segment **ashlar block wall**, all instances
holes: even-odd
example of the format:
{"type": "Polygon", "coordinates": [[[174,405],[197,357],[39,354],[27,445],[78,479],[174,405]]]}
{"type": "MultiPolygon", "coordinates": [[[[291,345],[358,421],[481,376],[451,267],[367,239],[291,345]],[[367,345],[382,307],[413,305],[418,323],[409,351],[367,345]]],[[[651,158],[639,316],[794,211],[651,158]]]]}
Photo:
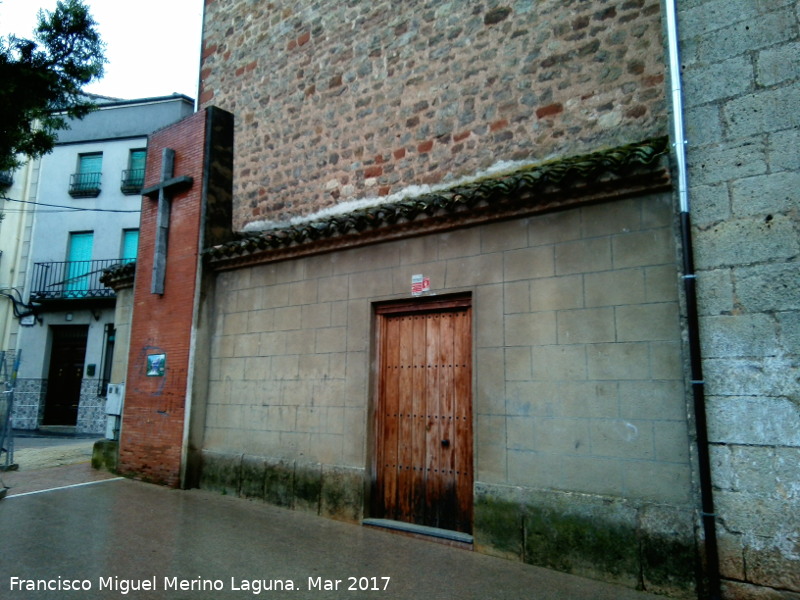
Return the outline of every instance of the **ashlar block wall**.
{"type": "Polygon", "coordinates": [[[687,105],[688,154],[698,282],[701,337],[709,412],[709,434],[725,598],[775,597],[787,599],[800,593],[800,369],[800,112],[800,4],[791,0],[765,2],[696,0],[681,4],[683,58],[687,105]]]}
{"type": "Polygon", "coordinates": [[[210,378],[203,451],[202,485],[347,520],[367,516],[365,490],[371,475],[372,439],[373,302],[410,297],[412,274],[430,277],[432,294],[470,292],[474,314],[473,399],[475,457],[475,544],[483,551],[650,589],[682,593],[692,588],[694,575],[694,508],[682,362],[678,290],[671,195],[665,194],[631,199],[218,273],[214,286],[210,378]]]}

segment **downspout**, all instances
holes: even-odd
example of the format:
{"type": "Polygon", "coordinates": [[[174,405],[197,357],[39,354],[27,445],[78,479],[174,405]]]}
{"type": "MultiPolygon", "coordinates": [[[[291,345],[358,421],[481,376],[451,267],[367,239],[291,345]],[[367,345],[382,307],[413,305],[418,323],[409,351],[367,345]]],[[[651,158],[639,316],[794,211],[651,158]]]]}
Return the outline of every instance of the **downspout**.
{"type": "Polygon", "coordinates": [[[683,278],[686,307],[691,384],[695,420],[701,502],[701,515],[704,537],[708,597],[712,600],[719,600],[721,596],[719,561],[710,459],[704,384],[697,304],[696,284],[691,233],[691,226],[686,149],[679,51],[676,0],[665,0],[665,5],[672,103],[673,144],[677,170],[683,269],[683,278]]]}

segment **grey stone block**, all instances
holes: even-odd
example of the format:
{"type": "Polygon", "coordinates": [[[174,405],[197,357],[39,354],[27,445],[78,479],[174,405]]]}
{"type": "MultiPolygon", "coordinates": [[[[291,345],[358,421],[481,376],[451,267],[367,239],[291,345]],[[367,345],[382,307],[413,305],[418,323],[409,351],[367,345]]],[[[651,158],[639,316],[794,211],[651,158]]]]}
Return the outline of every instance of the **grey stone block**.
{"type": "Polygon", "coordinates": [[[350,522],[358,522],[363,515],[364,497],[364,471],[360,469],[347,469],[339,467],[323,467],[322,484],[320,502],[320,515],[350,522]]]}
{"type": "Polygon", "coordinates": [[[717,316],[701,318],[700,325],[702,332],[702,345],[703,355],[708,358],[725,357],[754,357],[771,356],[777,353],[776,341],[777,337],[777,322],[773,317],[762,314],[745,314],[743,315],[717,316]]]}
{"type": "Polygon", "coordinates": [[[617,341],[624,342],[676,340],[680,335],[677,303],[672,302],[668,303],[656,303],[615,307],[615,314],[617,326],[617,341]]]}
{"type": "Polygon", "coordinates": [[[752,397],[713,397],[708,401],[709,423],[709,437],[712,442],[723,442],[729,444],[737,444],[760,445],[767,439],[772,446],[800,446],[800,406],[786,398],[752,397]]]}
{"type": "Polygon", "coordinates": [[[707,359],[703,362],[707,395],[716,396],[786,397],[800,404],[800,390],[797,385],[800,369],[795,359],[789,356],[758,358],[733,358],[707,359]]]}
{"type": "Polygon", "coordinates": [[[612,237],[613,251],[613,264],[615,268],[620,269],[642,266],[650,266],[671,263],[675,261],[674,239],[672,229],[662,228],[633,233],[620,235],[612,237]]]}
{"type": "Polygon", "coordinates": [[[787,86],[785,87],[761,91],[732,100],[725,105],[723,110],[724,122],[730,139],[734,139],[749,136],[756,136],[766,133],[780,131],[785,129],[796,128],[800,126],[800,113],[795,109],[800,103],[800,86],[787,86]]]}
{"type": "Polygon", "coordinates": [[[686,110],[686,136],[687,140],[690,145],[704,145],[721,142],[724,136],[722,121],[721,110],[719,104],[709,104],[694,107],[686,110]]]}
{"type": "Polygon", "coordinates": [[[696,226],[703,227],[729,218],[731,214],[730,197],[727,183],[716,183],[708,185],[697,185],[691,188],[690,195],[692,224],[696,226]]]}
{"type": "Polygon", "coordinates": [[[570,344],[612,342],[616,340],[614,309],[608,307],[565,311],[558,312],[558,344],[570,344]]]}
{"type": "Polygon", "coordinates": [[[595,344],[587,346],[587,357],[588,377],[597,380],[638,380],[650,378],[650,367],[648,347],[647,343],[611,343],[609,344],[595,344]]]}
{"type": "Polygon", "coordinates": [[[785,262],[733,269],[732,276],[735,292],[735,296],[742,309],[751,313],[767,311],[795,311],[800,310],[800,278],[797,273],[800,268],[797,262],[785,262]]]}
{"type": "Polygon", "coordinates": [[[742,265],[793,258],[800,253],[800,244],[793,219],[782,215],[739,219],[721,223],[709,230],[696,233],[695,256],[697,269],[703,269],[713,267],[742,265]]]}
{"type": "Polygon", "coordinates": [[[776,317],[778,321],[778,330],[779,332],[777,342],[779,350],[787,354],[796,356],[800,355],[800,312],[794,312],[778,313],[776,317]]]}
{"type": "Polygon", "coordinates": [[[800,45],[797,41],[784,45],[763,50],[757,55],[757,61],[756,82],[762,86],[771,86],[786,81],[800,78],[800,45]]]}
{"type": "MultiPolygon", "coordinates": [[[[692,186],[719,184],[745,177],[763,174],[768,171],[768,166],[766,152],[766,144],[759,131],[748,137],[724,144],[689,148],[689,180],[692,186]]],[[[762,106],[758,106],[758,111],[764,110],[762,106]]],[[[742,106],[741,110],[745,111],[749,109],[742,106]]],[[[744,119],[743,115],[736,118],[744,119]]]]}
{"type": "Polygon", "coordinates": [[[740,1],[729,3],[727,8],[731,24],[704,36],[700,43],[700,55],[702,60],[709,62],[723,61],[732,56],[739,56],[760,48],[765,48],[790,39],[796,35],[791,10],[777,10],[768,12],[757,2],[740,1]],[[743,12],[738,11],[739,6],[743,12]]]}
{"type": "Polygon", "coordinates": [[[584,278],[579,275],[539,279],[531,283],[530,298],[532,311],[562,310],[584,307],[584,278]]]}
{"type": "Polygon", "coordinates": [[[584,276],[585,296],[586,307],[592,307],[622,305],[639,303],[645,301],[645,272],[639,268],[634,268],[587,274],[584,276]]]}
{"type": "Polygon", "coordinates": [[[238,494],[241,475],[241,467],[242,455],[214,452],[203,450],[201,456],[201,465],[200,484],[201,488],[226,494],[238,494]]]}
{"type": "Polygon", "coordinates": [[[697,297],[698,311],[700,315],[711,315],[730,314],[733,309],[734,302],[733,291],[733,282],[731,276],[731,269],[716,269],[709,271],[698,271],[697,276],[697,297]]]}
{"type": "Polygon", "coordinates": [[[554,263],[553,248],[548,246],[528,248],[504,253],[504,271],[505,281],[512,281],[520,279],[528,279],[554,276],[554,263]]]}
{"type": "Polygon", "coordinates": [[[596,237],[638,230],[642,227],[642,202],[638,199],[630,199],[621,201],[599,204],[595,206],[586,207],[582,209],[582,228],[585,237],[596,237]]]}
{"type": "Polygon", "coordinates": [[[239,488],[239,496],[246,498],[264,498],[264,487],[266,462],[263,457],[256,456],[244,455],[241,460],[240,471],[241,482],[239,488]]]}
{"type": "Polygon", "coordinates": [[[800,170],[800,154],[797,150],[800,145],[800,128],[791,128],[780,131],[770,134],[768,138],[769,158],[770,167],[773,172],[784,170],[792,172],[800,170]]]}
{"type": "Polygon", "coordinates": [[[697,73],[687,73],[685,88],[685,94],[687,106],[692,107],[733,97],[737,97],[752,90],[754,83],[754,68],[750,56],[737,56],[720,61],[708,63],[709,58],[703,55],[703,62],[693,66],[697,73]]]}
{"type": "Polygon", "coordinates": [[[555,252],[556,272],[559,275],[607,270],[612,267],[611,252],[611,246],[608,238],[599,238],[592,240],[586,240],[558,245],[555,252]]]}
{"type": "Polygon", "coordinates": [[[734,215],[738,216],[755,215],[770,215],[790,211],[797,208],[800,203],[800,172],[779,172],[740,179],[731,183],[731,203],[734,215]]]}
{"type": "Polygon", "coordinates": [[[537,312],[535,313],[523,313],[507,315],[505,319],[505,346],[534,346],[552,344],[556,342],[556,325],[555,312],[537,312]]]}

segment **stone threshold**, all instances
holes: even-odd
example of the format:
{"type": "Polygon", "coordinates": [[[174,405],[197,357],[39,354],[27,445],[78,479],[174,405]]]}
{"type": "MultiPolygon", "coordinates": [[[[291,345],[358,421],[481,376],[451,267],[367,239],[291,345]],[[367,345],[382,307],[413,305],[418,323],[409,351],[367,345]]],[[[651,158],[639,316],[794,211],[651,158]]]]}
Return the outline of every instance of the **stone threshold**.
{"type": "Polygon", "coordinates": [[[370,518],[362,519],[362,525],[375,528],[388,530],[392,532],[420,539],[425,539],[431,541],[465,549],[473,550],[473,536],[465,533],[410,523],[386,519],[370,518]]]}

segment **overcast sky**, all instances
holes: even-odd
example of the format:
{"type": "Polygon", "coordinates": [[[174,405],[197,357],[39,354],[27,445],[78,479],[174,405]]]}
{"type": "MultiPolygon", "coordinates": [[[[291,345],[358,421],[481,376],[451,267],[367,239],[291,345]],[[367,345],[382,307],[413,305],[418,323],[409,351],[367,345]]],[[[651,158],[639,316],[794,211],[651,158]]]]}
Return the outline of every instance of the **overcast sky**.
{"type": "MultiPolygon", "coordinates": [[[[175,91],[196,99],[199,73],[203,0],[136,0],[132,2],[117,0],[84,0],[99,27],[101,37],[106,44],[105,76],[99,81],[87,87],[85,91],[115,98],[130,99],[170,95],[175,91]]],[[[57,0],[0,0],[0,37],[13,33],[19,37],[31,37],[39,10],[53,11],[57,0]]]]}

